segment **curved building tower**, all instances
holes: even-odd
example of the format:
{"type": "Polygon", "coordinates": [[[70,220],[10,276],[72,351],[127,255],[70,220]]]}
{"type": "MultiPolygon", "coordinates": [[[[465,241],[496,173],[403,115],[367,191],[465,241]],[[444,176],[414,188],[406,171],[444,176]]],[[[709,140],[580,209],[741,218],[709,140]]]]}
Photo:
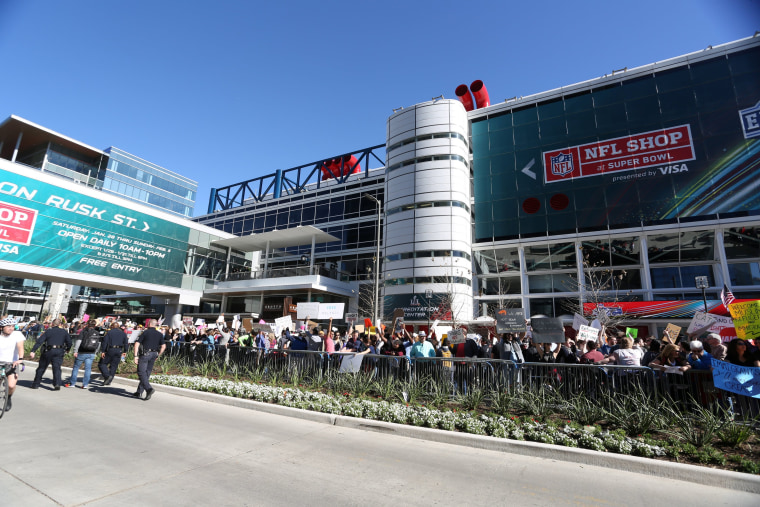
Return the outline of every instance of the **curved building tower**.
{"type": "Polygon", "coordinates": [[[384,316],[391,318],[395,309],[404,308],[405,321],[470,320],[473,314],[471,247],[472,238],[471,201],[471,175],[469,163],[468,128],[467,113],[459,101],[442,99],[416,105],[394,113],[387,121],[385,203],[384,316]]]}

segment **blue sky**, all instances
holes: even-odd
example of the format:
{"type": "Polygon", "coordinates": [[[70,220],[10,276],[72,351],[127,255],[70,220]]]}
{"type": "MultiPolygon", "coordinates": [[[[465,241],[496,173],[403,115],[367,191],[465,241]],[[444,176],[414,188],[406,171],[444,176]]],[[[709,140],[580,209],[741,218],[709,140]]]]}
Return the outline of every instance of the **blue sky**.
{"type": "Polygon", "coordinates": [[[494,103],[515,96],[528,95],[598,77],[614,69],[644,65],[753,35],[760,27],[760,0],[690,0],[482,2],[424,1],[291,1],[269,2],[172,0],[86,1],[0,0],[0,120],[12,113],[100,149],[114,146],[199,181],[196,214],[204,214],[211,189],[385,142],[385,123],[393,108],[412,105],[440,95],[453,99],[455,86],[482,78],[494,103]]]}

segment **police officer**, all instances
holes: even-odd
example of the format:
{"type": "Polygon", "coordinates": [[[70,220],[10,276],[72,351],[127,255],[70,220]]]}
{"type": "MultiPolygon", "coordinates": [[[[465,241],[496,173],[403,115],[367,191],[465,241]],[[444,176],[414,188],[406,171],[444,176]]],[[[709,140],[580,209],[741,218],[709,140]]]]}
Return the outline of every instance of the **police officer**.
{"type": "Polygon", "coordinates": [[[156,329],[158,323],[156,319],[150,319],[148,323],[148,327],[137,339],[134,345],[135,362],[137,365],[139,382],[138,389],[133,395],[140,398],[144,390],[146,393],[145,401],[149,400],[153,394],[154,390],[149,383],[149,378],[156,358],[162,354],[166,347],[164,340],[164,335],[156,329]]]}
{"type": "Polygon", "coordinates": [[[99,368],[105,380],[103,386],[110,385],[117,371],[121,358],[126,356],[126,352],[128,347],[128,337],[117,322],[113,322],[110,329],[106,334],[103,343],[99,368]]]}
{"type": "Polygon", "coordinates": [[[30,357],[34,359],[36,350],[44,345],[43,351],[40,357],[39,362],[32,385],[33,390],[38,388],[44,373],[47,368],[48,364],[52,364],[54,387],[55,390],[60,390],[62,382],[61,379],[61,368],[64,354],[72,345],[70,334],[62,328],[60,319],[54,319],[51,324],[50,328],[40,335],[30,353],[30,357]]]}

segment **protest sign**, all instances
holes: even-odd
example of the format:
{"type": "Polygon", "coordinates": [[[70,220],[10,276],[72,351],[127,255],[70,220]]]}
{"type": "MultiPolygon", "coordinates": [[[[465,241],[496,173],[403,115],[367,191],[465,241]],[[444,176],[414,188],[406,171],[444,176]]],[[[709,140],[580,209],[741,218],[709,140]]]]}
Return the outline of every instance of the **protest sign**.
{"type": "Polygon", "coordinates": [[[320,303],[302,303],[297,303],[297,319],[303,320],[309,318],[319,318],[319,311],[320,303]]]}
{"type": "Polygon", "coordinates": [[[345,316],[345,321],[348,323],[353,323],[357,321],[358,319],[358,314],[356,313],[347,313],[345,316]]]}
{"type": "Polygon", "coordinates": [[[598,338],[599,334],[599,329],[589,326],[585,325],[581,325],[578,334],[578,339],[588,341],[592,341],[596,342],[598,338]]]}
{"type": "Polygon", "coordinates": [[[739,366],[713,358],[712,361],[714,383],[715,387],[730,392],[755,398],[760,398],[760,368],[739,366]]]}
{"type": "Polygon", "coordinates": [[[460,343],[465,343],[466,337],[464,330],[460,328],[457,329],[451,329],[448,333],[449,344],[452,345],[460,343]]]}
{"type": "Polygon", "coordinates": [[[674,325],[676,324],[669,323],[666,327],[663,340],[675,344],[677,340],[682,328],[679,326],[674,325]]]}
{"type": "Polygon", "coordinates": [[[565,341],[564,327],[560,318],[532,318],[531,323],[532,333],[534,342],[539,343],[561,343],[565,341]]]}
{"type": "Polygon", "coordinates": [[[243,318],[242,321],[242,326],[244,330],[248,333],[250,333],[251,332],[253,320],[250,318],[243,318]]]}
{"type": "Polygon", "coordinates": [[[273,330],[271,325],[266,323],[252,323],[251,328],[249,332],[256,333],[260,333],[258,332],[263,331],[267,333],[273,333],[273,330]]]}
{"type": "Polygon", "coordinates": [[[687,333],[698,333],[711,326],[715,321],[714,315],[700,311],[696,311],[692,320],[687,329],[687,333]]]}
{"type": "Polygon", "coordinates": [[[343,373],[355,373],[359,371],[361,366],[364,355],[347,354],[342,357],[341,361],[340,372],[343,373]]]}
{"type": "Polygon", "coordinates": [[[572,328],[577,331],[579,330],[581,326],[587,326],[589,325],[589,321],[582,316],[576,313],[575,312],[573,319],[573,323],[572,328]]]}
{"type": "Polygon", "coordinates": [[[319,303],[319,310],[316,318],[323,319],[334,319],[336,320],[343,319],[345,303],[319,303]]]}
{"type": "Polygon", "coordinates": [[[287,328],[291,331],[294,331],[293,323],[292,319],[290,315],[275,319],[275,334],[279,336],[283,330],[287,328]]]}
{"type": "Polygon", "coordinates": [[[398,308],[393,311],[394,325],[394,333],[399,333],[404,331],[404,310],[398,308]]]}
{"type": "Polygon", "coordinates": [[[630,338],[634,340],[637,338],[638,334],[638,329],[636,328],[630,328],[626,327],[625,335],[630,338]]]}
{"type": "Polygon", "coordinates": [[[729,308],[733,321],[737,336],[742,339],[749,340],[760,338],[760,300],[729,304],[729,308]]]}
{"type": "Polygon", "coordinates": [[[500,309],[496,314],[496,332],[500,334],[505,333],[518,333],[526,331],[525,316],[524,308],[507,308],[505,309],[500,309]]]}

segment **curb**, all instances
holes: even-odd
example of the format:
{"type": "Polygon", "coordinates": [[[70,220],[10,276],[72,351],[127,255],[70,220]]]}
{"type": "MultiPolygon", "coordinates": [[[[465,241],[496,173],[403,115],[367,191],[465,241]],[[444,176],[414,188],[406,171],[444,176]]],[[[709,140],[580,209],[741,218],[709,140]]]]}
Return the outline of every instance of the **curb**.
{"type": "MultiPolygon", "coordinates": [[[[214,403],[341,427],[377,432],[428,441],[561,461],[631,472],[646,475],[714,486],[726,489],[760,494],[760,476],[693,465],[668,462],[647,458],[532,442],[520,441],[379,421],[370,420],[311,411],[206,392],[158,384],[153,384],[154,390],[214,403]]],[[[116,376],[112,383],[136,387],[139,381],[116,376]]]]}

